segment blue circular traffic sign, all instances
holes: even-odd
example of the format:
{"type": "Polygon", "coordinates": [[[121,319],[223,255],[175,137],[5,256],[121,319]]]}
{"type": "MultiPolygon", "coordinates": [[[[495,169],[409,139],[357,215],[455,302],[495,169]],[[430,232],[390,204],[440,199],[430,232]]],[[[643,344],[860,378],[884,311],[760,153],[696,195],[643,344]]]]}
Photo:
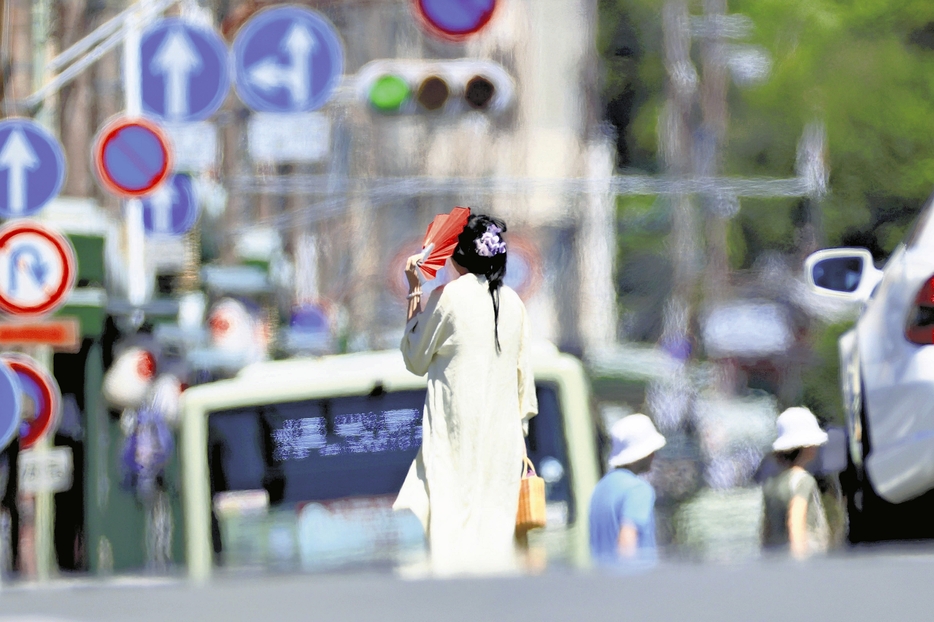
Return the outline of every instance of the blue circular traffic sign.
{"type": "Polygon", "coordinates": [[[161,120],[172,122],[186,122],[207,119],[221,107],[229,90],[228,50],[217,31],[176,18],[171,18],[158,21],[144,32],[140,46],[142,106],[145,112],[161,120]]]}
{"type": "Polygon", "coordinates": [[[22,387],[18,375],[4,362],[0,360],[0,449],[5,448],[18,432],[21,420],[22,402],[21,404],[22,387]]]}
{"type": "Polygon", "coordinates": [[[103,186],[112,193],[128,198],[144,196],[152,192],[168,175],[171,169],[172,157],[168,140],[161,128],[154,123],[142,118],[121,117],[114,120],[102,129],[95,140],[94,155],[95,170],[103,186]]]}
{"type": "Polygon", "coordinates": [[[323,305],[315,303],[306,303],[293,308],[290,321],[290,327],[297,331],[307,333],[329,333],[331,326],[330,315],[323,305]]]}
{"type": "Polygon", "coordinates": [[[174,236],[181,235],[189,231],[197,220],[199,212],[193,185],[190,176],[183,174],[174,174],[149,196],[142,201],[143,209],[143,219],[145,231],[152,235],[165,235],[174,236]]]}
{"type": "Polygon", "coordinates": [[[496,7],[496,0],[413,0],[419,17],[424,21],[430,31],[445,38],[462,39],[479,32],[490,20],[496,7]]]}
{"type": "Polygon", "coordinates": [[[2,362],[20,379],[21,395],[30,398],[27,407],[21,409],[21,421],[19,429],[20,449],[28,449],[40,438],[48,434],[57,426],[61,407],[61,391],[53,375],[32,358],[21,354],[10,353],[2,355],[2,362]]]}
{"type": "Polygon", "coordinates": [[[33,215],[58,195],[65,178],[65,158],[62,146],[51,134],[35,121],[19,118],[11,118],[0,122],[0,217],[13,218],[33,215]]]}
{"type": "Polygon", "coordinates": [[[264,112],[304,112],[318,109],[327,102],[337,85],[343,70],[343,48],[337,32],[327,19],[318,13],[304,8],[288,6],[267,9],[258,13],[246,23],[237,35],[233,47],[236,77],[235,88],[242,101],[253,110],[264,112]]]}

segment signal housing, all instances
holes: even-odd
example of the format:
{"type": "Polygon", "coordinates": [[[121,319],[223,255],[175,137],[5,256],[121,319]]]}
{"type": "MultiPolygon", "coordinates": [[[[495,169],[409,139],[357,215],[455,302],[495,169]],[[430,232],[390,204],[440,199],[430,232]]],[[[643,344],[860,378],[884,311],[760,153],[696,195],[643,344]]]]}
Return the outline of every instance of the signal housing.
{"type": "Polygon", "coordinates": [[[511,106],[514,100],[515,88],[513,80],[502,66],[492,61],[463,59],[453,60],[386,59],[369,62],[358,72],[356,88],[359,99],[373,111],[383,115],[400,115],[423,114],[455,115],[473,111],[494,115],[500,114],[511,106]]]}

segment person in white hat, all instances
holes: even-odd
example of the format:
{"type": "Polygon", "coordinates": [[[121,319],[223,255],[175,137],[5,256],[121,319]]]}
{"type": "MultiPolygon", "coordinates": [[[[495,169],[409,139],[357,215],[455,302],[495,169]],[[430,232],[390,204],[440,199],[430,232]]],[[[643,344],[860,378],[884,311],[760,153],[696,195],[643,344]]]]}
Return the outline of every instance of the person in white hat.
{"type": "Polygon", "coordinates": [[[633,414],[620,420],[611,427],[612,449],[608,464],[612,469],[598,483],[593,492],[590,507],[590,548],[594,560],[602,564],[610,564],[633,558],[654,559],[656,552],[654,506],[655,492],[651,484],[639,475],[649,471],[656,451],[667,443],[648,417],[642,414],[633,414]]]}
{"type": "Polygon", "coordinates": [[[828,438],[809,409],[802,407],[792,407],[781,413],[777,420],[778,437],[772,446],[782,471],[763,482],[763,509],[762,544],[766,549],[787,550],[795,557],[801,558],[827,549],[829,531],[816,480],[805,468],[817,455],[818,447],[826,443],[828,438]]]}

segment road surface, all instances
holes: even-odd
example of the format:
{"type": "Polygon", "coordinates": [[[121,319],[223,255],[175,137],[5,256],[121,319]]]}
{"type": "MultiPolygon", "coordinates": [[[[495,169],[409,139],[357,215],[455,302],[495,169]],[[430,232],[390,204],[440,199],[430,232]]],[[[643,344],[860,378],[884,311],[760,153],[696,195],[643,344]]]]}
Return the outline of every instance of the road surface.
{"type": "Polygon", "coordinates": [[[841,552],[828,558],[799,562],[788,560],[758,560],[738,564],[664,563],[648,571],[626,574],[553,570],[535,577],[440,580],[405,580],[380,572],[315,575],[225,577],[199,587],[178,579],[132,578],[61,580],[45,585],[6,585],[0,592],[0,622],[208,620],[332,620],[344,622],[482,621],[621,620],[749,621],[830,620],[934,620],[931,586],[934,582],[934,548],[925,544],[841,552]]]}

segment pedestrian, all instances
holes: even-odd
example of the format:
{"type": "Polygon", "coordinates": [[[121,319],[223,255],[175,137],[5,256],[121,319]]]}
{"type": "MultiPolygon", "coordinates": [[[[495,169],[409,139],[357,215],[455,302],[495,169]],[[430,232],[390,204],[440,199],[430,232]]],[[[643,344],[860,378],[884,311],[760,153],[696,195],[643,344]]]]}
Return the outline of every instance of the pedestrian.
{"type": "Polygon", "coordinates": [[[641,476],[650,470],[656,452],[666,444],[665,438],[658,432],[650,419],[645,414],[634,414],[625,417],[615,423],[611,429],[612,449],[608,463],[612,469],[597,484],[592,494],[590,506],[590,547],[593,560],[602,565],[614,564],[627,561],[654,561],[657,556],[655,529],[655,491],[651,484],[641,476]]]}
{"type": "Polygon", "coordinates": [[[421,519],[429,540],[432,572],[442,574],[513,571],[516,567],[515,528],[528,422],[538,409],[530,357],[529,319],[517,293],[503,283],[507,262],[506,225],[501,219],[475,214],[470,216],[450,260],[458,278],[434,290],[420,309],[421,288],[416,270],[420,254],[409,258],[406,267],[410,304],[401,349],[408,370],[429,377],[424,411],[422,447],[409,470],[393,508],[410,509],[421,519]]]}
{"type": "Polygon", "coordinates": [[[772,446],[780,471],[763,482],[762,545],[767,550],[779,551],[788,550],[795,558],[803,558],[812,554],[825,551],[829,541],[829,529],[816,480],[805,468],[817,456],[818,447],[826,443],[828,438],[809,409],[802,407],[792,407],[781,413],[777,419],[778,436],[772,446]]]}

